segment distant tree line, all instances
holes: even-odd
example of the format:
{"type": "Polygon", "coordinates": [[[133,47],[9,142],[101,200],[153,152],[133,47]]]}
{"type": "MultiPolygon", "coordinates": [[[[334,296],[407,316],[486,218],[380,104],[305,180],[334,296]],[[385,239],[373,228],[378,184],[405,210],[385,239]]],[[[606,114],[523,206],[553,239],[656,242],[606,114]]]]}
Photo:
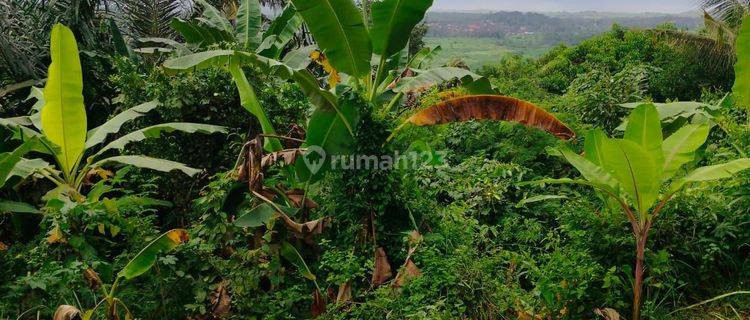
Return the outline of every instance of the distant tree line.
{"type": "Polygon", "coordinates": [[[505,39],[511,36],[534,36],[545,44],[553,45],[561,43],[574,44],[598,34],[608,31],[614,23],[627,27],[652,28],[661,25],[669,24],[679,29],[688,29],[693,30],[699,28],[703,22],[700,16],[646,14],[648,15],[626,15],[620,16],[603,14],[579,13],[564,14],[557,17],[539,13],[511,12],[477,13],[443,12],[436,12],[428,15],[427,20],[429,27],[428,36],[439,37],[489,37],[501,39],[505,39]]]}

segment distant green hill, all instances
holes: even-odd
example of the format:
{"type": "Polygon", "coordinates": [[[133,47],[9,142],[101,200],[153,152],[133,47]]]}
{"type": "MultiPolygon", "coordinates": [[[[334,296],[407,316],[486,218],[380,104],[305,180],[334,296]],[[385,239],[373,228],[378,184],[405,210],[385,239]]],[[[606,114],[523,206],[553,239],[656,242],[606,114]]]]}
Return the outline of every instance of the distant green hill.
{"type": "Polygon", "coordinates": [[[535,35],[541,36],[540,40],[546,45],[555,45],[561,43],[574,44],[610,29],[614,23],[627,27],[650,28],[669,23],[679,29],[686,29],[693,30],[702,26],[702,20],[700,15],[676,14],[678,15],[649,13],[639,14],[624,14],[593,12],[569,13],[546,13],[504,12],[482,13],[447,12],[430,12],[427,17],[426,22],[430,26],[428,36],[433,37],[473,37],[505,39],[512,36],[535,35]]]}
{"type": "Polygon", "coordinates": [[[561,44],[574,45],[594,36],[611,30],[614,24],[634,28],[652,28],[664,25],[669,25],[674,28],[688,30],[696,30],[702,26],[703,21],[700,15],[691,13],[681,14],[663,14],[655,13],[633,14],[611,13],[589,11],[577,13],[544,13],[504,12],[483,13],[477,12],[430,12],[425,20],[430,28],[425,39],[429,46],[443,46],[443,52],[438,59],[438,63],[444,64],[456,59],[460,59],[475,70],[486,64],[496,62],[505,55],[516,54],[533,57],[538,57],[553,47],[561,44]]]}

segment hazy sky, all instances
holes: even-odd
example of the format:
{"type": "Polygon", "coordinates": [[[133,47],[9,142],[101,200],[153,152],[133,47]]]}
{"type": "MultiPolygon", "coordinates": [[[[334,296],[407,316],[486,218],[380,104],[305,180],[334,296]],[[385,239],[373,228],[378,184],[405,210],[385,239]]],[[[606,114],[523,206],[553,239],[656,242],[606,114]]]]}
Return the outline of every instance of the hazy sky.
{"type": "Polygon", "coordinates": [[[698,9],[696,5],[697,0],[435,0],[433,9],[438,10],[468,10],[521,11],[544,11],[548,12],[565,11],[587,11],[630,12],[632,13],[649,12],[679,13],[698,9]]]}

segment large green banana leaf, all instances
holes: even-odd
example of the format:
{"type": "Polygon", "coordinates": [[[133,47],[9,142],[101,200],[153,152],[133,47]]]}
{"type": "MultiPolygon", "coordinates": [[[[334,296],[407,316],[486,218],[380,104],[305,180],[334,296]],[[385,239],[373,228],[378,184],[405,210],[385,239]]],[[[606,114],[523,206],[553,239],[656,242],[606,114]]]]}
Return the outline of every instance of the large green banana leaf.
{"type": "Polygon", "coordinates": [[[115,149],[118,150],[124,150],[125,146],[133,142],[141,141],[147,139],[156,138],[160,138],[163,133],[169,133],[177,131],[188,133],[201,133],[206,134],[219,133],[223,133],[227,132],[227,128],[222,126],[209,125],[205,124],[187,123],[166,123],[152,126],[129,133],[122,137],[111,142],[95,154],[94,157],[105,153],[106,151],[115,149]]]}
{"type": "Polygon", "coordinates": [[[662,144],[663,138],[661,124],[658,111],[653,104],[643,104],[632,111],[628,119],[628,125],[624,134],[625,139],[635,142],[646,150],[652,158],[659,172],[659,176],[661,176],[661,170],[663,162],[663,155],[662,144]]]}
{"type": "Polygon", "coordinates": [[[442,46],[437,46],[433,48],[427,47],[423,48],[415,54],[407,64],[407,69],[422,69],[427,68],[429,64],[442,50],[442,46]]]}
{"type": "Polygon", "coordinates": [[[426,12],[432,6],[433,0],[385,0],[371,3],[373,25],[370,33],[372,40],[373,52],[384,57],[389,57],[399,52],[407,46],[413,29],[419,22],[423,20],[426,12]]]}
{"type": "Polygon", "coordinates": [[[340,95],[340,114],[338,110],[323,108],[317,108],[311,116],[308,124],[308,128],[305,146],[309,148],[321,148],[325,153],[319,155],[323,157],[319,159],[310,158],[308,154],[305,155],[306,161],[299,160],[296,165],[298,174],[301,180],[318,181],[331,167],[332,161],[334,156],[350,155],[355,139],[355,135],[349,126],[356,125],[359,120],[360,114],[356,103],[353,103],[351,93],[340,95]],[[311,163],[321,161],[319,166],[311,163]],[[312,173],[310,169],[318,170],[312,173]],[[314,168],[307,167],[311,164],[314,168]]]}
{"type": "Polygon", "coordinates": [[[174,18],[170,23],[171,27],[179,32],[188,44],[194,44],[202,47],[206,47],[212,44],[219,43],[223,41],[230,42],[234,41],[235,39],[231,33],[215,27],[198,23],[194,21],[184,21],[178,18],[174,18]]]}
{"type": "Polygon", "coordinates": [[[352,133],[353,131],[353,126],[347,122],[342,111],[339,107],[335,97],[329,92],[320,88],[319,84],[315,78],[306,70],[295,70],[284,64],[278,61],[260,56],[258,54],[252,53],[228,50],[214,50],[193,54],[166,61],[163,66],[171,71],[195,70],[212,67],[225,67],[232,63],[251,66],[258,68],[267,74],[276,77],[295,81],[310,100],[315,105],[326,110],[335,110],[346,124],[352,133]]]}
{"type": "Polygon", "coordinates": [[[461,81],[462,86],[469,88],[472,94],[490,94],[495,93],[487,79],[470,71],[464,69],[452,67],[442,67],[426,70],[415,70],[418,74],[418,76],[401,79],[393,89],[393,91],[398,93],[403,92],[426,90],[436,85],[457,79],[461,81]]]}
{"type": "Polygon", "coordinates": [[[260,44],[260,33],[262,25],[262,21],[261,6],[258,0],[241,0],[237,15],[236,29],[239,42],[247,49],[256,49],[260,44]]]}
{"type": "MultiPolygon", "coordinates": [[[[604,159],[606,155],[602,149],[603,144],[605,140],[609,139],[606,135],[603,130],[597,128],[589,131],[585,136],[584,149],[584,157],[592,163],[606,171],[603,167],[604,159]]],[[[612,198],[609,197],[600,193],[598,196],[602,201],[607,209],[614,211],[617,210],[612,198]]],[[[622,195],[618,183],[617,187],[614,188],[615,192],[614,196],[622,203],[622,195]]]]}
{"type": "MultiPolygon", "coordinates": [[[[258,99],[254,89],[247,78],[239,63],[233,61],[229,66],[229,70],[234,80],[239,93],[241,105],[249,112],[254,115],[255,115],[261,125],[262,133],[270,135],[276,135],[276,132],[270,120],[266,114],[258,99]]],[[[279,151],[283,149],[281,143],[275,138],[265,138],[265,149],[272,151],[279,151]]]]}
{"type": "Polygon", "coordinates": [[[361,13],[352,0],[291,0],[296,9],[307,25],[320,48],[324,51],[333,66],[339,71],[355,77],[363,77],[371,74],[370,63],[372,56],[372,47],[369,35],[361,13]]]}
{"type": "Polygon", "coordinates": [[[289,4],[284,10],[281,15],[274,20],[263,35],[263,44],[258,50],[260,55],[275,59],[280,59],[284,48],[293,38],[295,34],[300,28],[303,22],[293,5],[289,4]]]}
{"type": "Polygon", "coordinates": [[[612,173],[614,177],[618,180],[621,187],[628,195],[633,202],[639,213],[644,217],[648,210],[654,203],[658,197],[661,180],[659,175],[660,167],[658,168],[650,154],[647,150],[640,145],[629,140],[613,139],[606,139],[602,146],[602,150],[605,154],[603,166],[606,170],[612,173]]]}
{"type": "Polygon", "coordinates": [[[713,181],[718,180],[732,178],[738,173],[745,170],[750,169],[750,159],[744,158],[722,164],[698,168],[685,177],[674,182],[670,187],[670,192],[673,193],[678,191],[686,185],[690,183],[697,182],[713,181]]]}
{"type": "Polygon", "coordinates": [[[747,15],[744,19],[736,41],[736,49],[737,61],[735,65],[735,83],[733,89],[733,93],[737,102],[742,106],[746,108],[750,108],[750,15],[747,15]]]}
{"type": "Polygon", "coordinates": [[[16,140],[25,141],[34,138],[39,139],[41,143],[35,144],[33,151],[51,155],[51,156],[55,156],[61,152],[61,148],[50,141],[42,134],[34,130],[27,127],[34,120],[30,120],[29,117],[16,118],[0,119],[0,126],[6,128],[12,132],[12,139],[16,140]]]}
{"type": "Polygon", "coordinates": [[[12,131],[15,133],[13,137],[15,139],[24,140],[35,137],[43,137],[43,135],[36,131],[27,127],[28,126],[32,125],[32,121],[30,117],[22,116],[23,117],[5,118],[0,118],[0,126],[12,131]]]}
{"type": "Polygon", "coordinates": [[[276,213],[276,209],[267,203],[263,203],[244,214],[238,217],[233,223],[235,225],[244,228],[256,228],[261,226],[266,225],[275,217],[276,213]]]}
{"type": "Polygon", "coordinates": [[[291,51],[286,54],[281,61],[290,68],[294,70],[299,70],[306,69],[312,62],[311,55],[317,48],[316,46],[312,45],[296,49],[291,51]]]}
{"type": "Polygon", "coordinates": [[[203,8],[203,17],[207,23],[211,26],[219,29],[228,33],[233,34],[234,29],[229,21],[223,14],[222,12],[210,4],[205,0],[196,0],[196,3],[200,4],[203,8]]]}
{"type": "Polygon", "coordinates": [[[710,126],[706,125],[702,125],[688,124],[680,129],[665,140],[662,145],[664,157],[664,163],[662,173],[662,181],[672,179],[681,167],[695,159],[695,153],[707,140],[710,130],[710,126]]]}
{"type": "Polygon", "coordinates": [[[608,139],[603,130],[599,129],[593,129],[588,132],[585,137],[584,148],[585,154],[585,158],[593,163],[598,166],[602,166],[604,159],[605,155],[602,150],[603,141],[608,139]]]}
{"type": "Polygon", "coordinates": [[[243,65],[250,65],[261,68],[265,72],[275,75],[276,72],[283,72],[276,70],[284,67],[282,63],[274,60],[261,57],[257,57],[257,55],[240,51],[228,50],[211,50],[187,55],[165,61],[163,65],[167,70],[175,72],[180,71],[198,70],[215,67],[228,67],[231,61],[235,61],[243,65]]]}
{"type": "Polygon", "coordinates": [[[330,155],[339,155],[348,154],[354,141],[354,136],[347,126],[347,123],[354,126],[358,121],[359,117],[359,113],[355,105],[347,102],[352,101],[346,98],[342,98],[342,106],[343,118],[334,110],[329,110],[322,108],[317,108],[312,115],[309,122],[306,143],[307,146],[316,146],[321,147],[330,155]]]}
{"type": "Polygon", "coordinates": [[[154,100],[131,108],[124,111],[112,118],[102,125],[89,131],[87,140],[85,145],[87,149],[104,142],[109,134],[116,133],[121,129],[122,125],[129,121],[139,118],[159,106],[159,102],[154,100]]]}
{"type": "Polygon", "coordinates": [[[583,177],[590,181],[602,186],[602,188],[606,188],[610,194],[619,195],[620,189],[619,182],[609,173],[599,166],[585,158],[573,152],[567,148],[562,148],[560,151],[564,158],[581,173],[583,177]]]}
{"type": "Polygon", "coordinates": [[[14,177],[18,177],[22,181],[34,174],[42,170],[56,171],[52,165],[41,159],[36,158],[34,159],[30,159],[22,158],[15,166],[12,171],[8,179],[14,177]]]}
{"type": "Polygon", "coordinates": [[[33,138],[28,140],[15,149],[14,151],[0,154],[0,187],[4,186],[5,183],[12,174],[14,169],[18,163],[22,161],[24,155],[29,152],[33,150],[40,141],[38,138],[33,138]]]}
{"type": "Polygon", "coordinates": [[[56,156],[62,170],[66,176],[72,172],[83,154],[85,147],[87,121],[83,98],[83,81],[78,49],[76,40],[71,30],[61,24],[56,24],[51,33],[51,63],[49,67],[47,82],[45,88],[45,104],[41,112],[41,121],[44,134],[48,140],[61,148],[56,156]]]}
{"type": "Polygon", "coordinates": [[[187,231],[182,229],[174,229],[163,234],[157,238],[144,248],[132,259],[128,263],[118,274],[118,278],[122,277],[129,280],[139,276],[148,271],[155,263],[159,254],[164,254],[171,251],[179,245],[188,241],[189,236],[187,231]]]}
{"type": "Polygon", "coordinates": [[[114,157],[106,158],[97,162],[92,165],[94,167],[102,167],[108,164],[117,163],[127,165],[131,165],[136,167],[154,170],[162,172],[170,172],[175,170],[179,170],[189,176],[193,176],[202,170],[189,167],[181,163],[167,160],[143,156],[116,156],[114,157]]]}

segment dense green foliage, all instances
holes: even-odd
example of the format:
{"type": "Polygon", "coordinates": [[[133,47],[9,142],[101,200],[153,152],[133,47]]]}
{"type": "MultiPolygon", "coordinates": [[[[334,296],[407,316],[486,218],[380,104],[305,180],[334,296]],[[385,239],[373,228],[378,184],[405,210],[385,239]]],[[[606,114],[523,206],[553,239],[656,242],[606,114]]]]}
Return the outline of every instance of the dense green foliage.
{"type": "MultiPolygon", "coordinates": [[[[85,120],[52,122],[41,133],[53,135],[54,125],[75,124],[81,143],[70,163],[57,159],[65,150],[35,147],[25,138],[43,107],[49,112],[66,108],[38,102],[56,93],[25,86],[2,98],[0,174],[10,174],[0,192],[0,319],[51,319],[59,305],[71,305],[96,320],[128,315],[139,319],[595,319],[599,309],[612,308],[629,320],[633,304],[634,254],[638,247],[631,222],[616,202],[586,186],[555,184],[563,179],[618,180],[616,196],[644,212],[653,206],[638,190],[647,190],[648,199],[671,194],[660,184],[682,176],[704,181],[712,174],[727,180],[687,184],[661,207],[658,220],[643,216],[651,232],[643,255],[646,262],[641,313],[646,319],[704,319],[750,317],[750,297],[740,294],[688,309],[682,309],[719,295],[748,289],[750,270],[750,174],[735,168],[689,176],[695,169],[744,159],[750,149],[746,96],[731,100],[734,72],[705,64],[699,50],[679,48],[656,32],[618,27],[573,46],[558,46],[536,59],[517,56],[498,57],[476,73],[435,62],[440,51],[409,44],[409,37],[425,33],[418,24],[432,1],[391,0],[375,3],[365,15],[350,0],[295,0],[274,23],[262,19],[257,0],[242,0],[233,7],[200,0],[201,12],[189,20],[173,20],[169,30],[163,20],[139,30],[122,23],[125,35],[179,36],[175,39],[150,39],[165,46],[157,50],[134,50],[140,42],[128,39],[129,51],[87,42],[83,26],[70,24],[81,48],[79,73],[70,79],[82,79],[82,87],[62,91],[75,93],[72,110],[85,120]],[[581,136],[567,143],[544,131],[508,122],[471,121],[435,126],[406,125],[414,114],[457,97],[490,92],[531,101],[551,112],[581,136]],[[688,135],[679,128],[699,129],[697,142],[673,157],[680,164],[665,171],[634,165],[639,176],[628,181],[620,158],[610,155],[596,178],[578,161],[580,152],[592,163],[591,139],[626,138],[644,143],[630,148],[654,165],[660,160],[651,142],[674,146],[673,136],[688,135]],[[133,156],[143,154],[182,163],[193,176],[132,166],[100,166],[85,160],[99,149],[88,149],[92,129],[124,119],[98,142],[103,146],[153,126],[191,124],[179,132],[158,129],[107,155],[133,156]],[[352,154],[379,157],[419,150],[416,166],[350,170],[335,166],[331,157],[352,154]],[[312,172],[296,149],[316,145],[328,152],[320,171],[312,172]],[[64,171],[81,178],[74,193],[59,192],[54,176],[64,171]],[[323,53],[304,46],[303,20],[323,53]],[[623,103],[690,101],[703,103],[627,106],[623,103]],[[216,134],[194,134],[197,123],[213,124],[216,134]],[[39,162],[60,164],[45,171],[22,171],[39,162]],[[346,21],[347,29],[329,31],[336,21],[346,21]],[[397,11],[402,1],[412,6],[409,12],[397,11]],[[629,189],[625,182],[648,183],[629,189]],[[190,36],[190,28],[207,31],[190,36]],[[293,158],[273,152],[285,149],[293,158]]],[[[45,77],[46,53],[28,57],[32,79],[60,78],[54,44],[51,69],[45,77]]],[[[13,80],[22,68],[0,73],[0,84],[13,80]]],[[[101,23],[101,36],[110,39],[112,25],[101,23]]],[[[37,32],[49,35],[53,24],[44,22],[37,32]]],[[[38,49],[48,50],[46,40],[35,39],[38,49]]],[[[739,75],[749,58],[740,56],[739,75]]]]}
{"type": "Polygon", "coordinates": [[[668,39],[664,39],[649,31],[631,31],[615,25],[611,31],[583,42],[575,47],[559,46],[537,60],[519,57],[504,58],[499,64],[486,66],[483,73],[493,78],[502,93],[534,101],[544,101],[546,105],[576,117],[579,123],[601,127],[610,132],[620,125],[621,119],[629,113],[619,105],[624,103],[650,100],[657,101],[684,101],[699,100],[706,95],[731,91],[734,76],[731,69],[717,69],[704,66],[704,57],[700,51],[673,47],[668,39]]]}

